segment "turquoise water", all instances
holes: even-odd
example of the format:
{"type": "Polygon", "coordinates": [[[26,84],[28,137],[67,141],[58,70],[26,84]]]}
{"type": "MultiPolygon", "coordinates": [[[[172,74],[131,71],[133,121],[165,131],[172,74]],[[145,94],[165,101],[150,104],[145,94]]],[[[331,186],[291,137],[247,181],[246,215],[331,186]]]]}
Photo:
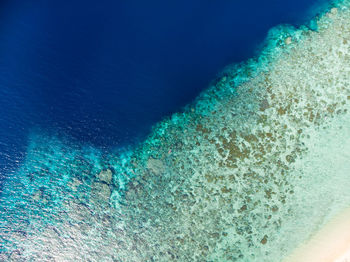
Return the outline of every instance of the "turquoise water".
{"type": "Polygon", "coordinates": [[[281,26],[271,30],[259,56],[241,64],[227,67],[213,83],[182,111],[156,124],[146,140],[135,146],[108,153],[102,152],[94,147],[74,145],[63,137],[36,131],[29,137],[25,161],[13,177],[5,181],[1,204],[1,259],[19,261],[131,261],[281,261],[296,247],[311,236],[325,223],[337,213],[350,205],[350,139],[349,101],[350,59],[350,1],[341,1],[330,6],[308,25],[297,28],[281,26]]]}

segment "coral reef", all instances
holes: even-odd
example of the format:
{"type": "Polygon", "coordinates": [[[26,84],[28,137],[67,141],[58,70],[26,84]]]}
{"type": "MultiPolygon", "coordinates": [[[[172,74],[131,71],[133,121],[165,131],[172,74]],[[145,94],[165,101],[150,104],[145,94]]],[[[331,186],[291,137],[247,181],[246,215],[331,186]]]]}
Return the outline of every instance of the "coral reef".
{"type": "Polygon", "coordinates": [[[338,211],[350,204],[350,180],[347,175],[349,170],[350,134],[349,106],[350,96],[350,2],[340,1],[310,23],[317,25],[317,31],[304,26],[298,29],[285,26],[272,29],[259,56],[242,64],[228,67],[211,86],[181,112],[157,124],[147,139],[135,148],[104,157],[97,151],[90,148],[71,148],[59,139],[49,138],[45,144],[41,138],[32,138],[26,161],[15,179],[22,178],[16,187],[16,181],[7,181],[1,202],[1,239],[2,243],[0,259],[18,261],[257,261],[280,261],[300,243],[309,237],[338,211]]]}

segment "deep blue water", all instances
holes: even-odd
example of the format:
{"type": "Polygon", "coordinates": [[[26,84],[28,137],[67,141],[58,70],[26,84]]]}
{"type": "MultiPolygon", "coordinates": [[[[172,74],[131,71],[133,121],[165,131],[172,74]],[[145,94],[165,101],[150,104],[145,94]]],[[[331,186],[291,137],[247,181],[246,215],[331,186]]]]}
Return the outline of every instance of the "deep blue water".
{"type": "Polygon", "coordinates": [[[241,61],[253,55],[255,47],[264,39],[269,28],[281,23],[298,24],[308,17],[310,9],[318,0],[266,0],[243,1],[225,0],[184,0],[170,1],[112,0],[88,1],[29,0],[25,1],[3,1],[0,6],[0,177],[12,171],[23,157],[29,132],[35,128],[69,137],[80,143],[88,143],[106,150],[132,141],[148,132],[152,124],[182,107],[202,91],[221,69],[228,64],[241,61]]]}

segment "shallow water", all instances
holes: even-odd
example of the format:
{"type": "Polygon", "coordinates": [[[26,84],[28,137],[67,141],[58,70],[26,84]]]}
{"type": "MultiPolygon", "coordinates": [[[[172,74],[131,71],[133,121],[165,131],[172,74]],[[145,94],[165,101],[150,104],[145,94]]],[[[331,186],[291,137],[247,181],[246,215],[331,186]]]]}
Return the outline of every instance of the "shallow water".
{"type": "Polygon", "coordinates": [[[226,68],[211,85],[181,112],[173,114],[154,126],[149,136],[136,145],[120,147],[107,151],[102,150],[92,143],[76,143],[65,133],[48,131],[41,127],[30,132],[24,160],[14,174],[5,180],[1,200],[1,258],[9,260],[32,259],[36,261],[228,261],[280,261],[300,243],[311,236],[336,213],[350,205],[349,178],[350,165],[348,158],[350,150],[349,91],[349,1],[338,2],[337,9],[329,9],[309,23],[310,27],[281,26],[270,31],[259,56],[244,63],[226,68]]]}

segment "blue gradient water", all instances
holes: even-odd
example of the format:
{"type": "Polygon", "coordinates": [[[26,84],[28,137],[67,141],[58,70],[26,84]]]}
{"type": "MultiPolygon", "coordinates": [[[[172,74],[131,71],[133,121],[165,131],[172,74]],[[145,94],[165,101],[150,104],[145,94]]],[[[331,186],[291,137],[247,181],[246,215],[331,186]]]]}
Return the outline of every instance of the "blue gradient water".
{"type": "Polygon", "coordinates": [[[337,214],[349,207],[350,98],[349,79],[350,0],[338,0],[325,5],[319,2],[280,4],[276,2],[263,3],[201,2],[181,3],[114,3],[102,2],[98,4],[21,1],[2,3],[0,23],[1,147],[2,159],[0,205],[0,261],[39,260],[88,261],[281,261],[337,214]],[[298,27],[293,27],[313,14],[319,14],[298,27]]]}
{"type": "Polygon", "coordinates": [[[104,150],[130,143],[148,133],[152,124],[190,102],[215,76],[223,67],[231,63],[241,61],[253,55],[256,45],[262,41],[269,28],[281,23],[298,24],[308,18],[310,8],[319,1],[276,1],[234,1],[230,0],[160,1],[81,1],[53,1],[2,1],[0,15],[0,174],[1,180],[17,167],[25,153],[30,132],[34,129],[67,137],[78,143],[89,144],[104,150]]]}

